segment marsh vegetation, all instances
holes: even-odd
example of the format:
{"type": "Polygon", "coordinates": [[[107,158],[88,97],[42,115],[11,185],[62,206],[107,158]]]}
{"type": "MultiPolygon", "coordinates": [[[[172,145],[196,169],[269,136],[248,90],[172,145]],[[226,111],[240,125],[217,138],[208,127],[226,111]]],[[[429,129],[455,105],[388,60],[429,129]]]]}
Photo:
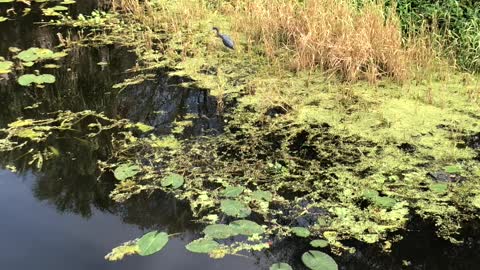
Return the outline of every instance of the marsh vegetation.
{"type": "MultiPolygon", "coordinates": [[[[89,166],[82,168],[103,183],[111,183],[106,200],[122,206],[143,197],[148,202],[162,194],[184,204],[189,217],[197,224],[195,238],[185,245],[186,250],[219,259],[228,255],[269,257],[267,269],[403,269],[470,269],[478,261],[480,196],[480,3],[476,1],[445,0],[441,1],[405,0],[392,1],[346,0],[301,1],[289,0],[177,0],[127,0],[91,1],[94,8],[72,1],[0,1],[0,30],[28,19],[39,23],[35,32],[46,31],[32,42],[23,43],[4,34],[0,48],[0,93],[12,104],[2,109],[0,148],[3,168],[19,173],[29,170],[52,173],[57,166],[71,160],[87,159],[89,166]],[[445,247],[446,258],[455,264],[434,264],[416,259],[411,255],[394,257],[401,245],[417,246],[423,241],[445,247]],[[211,27],[217,27],[235,41],[235,50],[226,49],[211,27]],[[417,232],[428,234],[428,239],[411,237],[417,232]],[[94,50],[96,57],[83,57],[94,50]]],[[[104,258],[111,261],[121,260],[128,255],[148,256],[160,252],[183,231],[152,227],[150,231],[115,247],[104,258]]]]}

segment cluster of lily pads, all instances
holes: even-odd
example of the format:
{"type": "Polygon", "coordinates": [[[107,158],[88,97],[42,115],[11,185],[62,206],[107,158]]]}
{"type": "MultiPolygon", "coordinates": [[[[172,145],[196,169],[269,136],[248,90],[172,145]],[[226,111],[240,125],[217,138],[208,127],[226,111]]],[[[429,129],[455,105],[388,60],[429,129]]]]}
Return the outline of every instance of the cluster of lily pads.
{"type": "MultiPolygon", "coordinates": [[[[68,54],[62,51],[60,52],[54,52],[50,49],[33,47],[22,51],[21,49],[13,47],[9,47],[10,52],[15,54],[14,59],[20,60],[19,65],[22,67],[31,67],[38,63],[42,63],[48,60],[52,60],[56,61],[66,56],[68,54]]],[[[37,70],[35,70],[35,74],[24,74],[18,77],[18,83],[23,86],[30,86],[33,84],[37,87],[43,87],[44,84],[51,84],[55,82],[55,76],[51,74],[42,74],[37,70]]],[[[7,74],[13,71],[14,66],[14,62],[10,61],[6,61],[4,58],[0,58],[0,74],[7,74]]],[[[51,63],[43,64],[43,68],[58,68],[59,66],[51,63]]]]}
{"type": "MultiPolygon", "coordinates": [[[[232,218],[241,218],[232,221],[227,224],[211,224],[206,226],[203,231],[204,236],[187,244],[185,249],[194,253],[204,253],[213,258],[222,258],[228,254],[235,254],[243,250],[259,251],[270,247],[271,243],[265,239],[265,234],[272,234],[265,225],[260,225],[253,221],[245,219],[250,215],[252,211],[247,204],[237,199],[246,189],[241,186],[227,186],[220,192],[220,196],[226,198],[220,201],[220,210],[223,214],[232,218]],[[235,241],[229,244],[221,242],[238,236],[247,237],[246,241],[235,241]]],[[[141,238],[129,241],[113,249],[105,258],[112,261],[119,260],[126,255],[136,254],[144,256],[153,254],[163,249],[167,243],[170,236],[164,232],[153,231],[145,234],[141,238]]],[[[317,250],[311,250],[303,253],[302,260],[307,267],[314,270],[333,270],[338,268],[334,260],[327,254],[317,250]]],[[[113,172],[116,179],[124,182],[142,172],[142,168],[138,165],[131,163],[124,163],[118,165],[113,172]]],[[[170,173],[160,180],[161,187],[174,190],[181,188],[185,183],[184,176],[174,173],[170,173]]],[[[251,199],[268,204],[273,198],[273,193],[266,191],[257,190],[250,194],[251,199]]],[[[311,235],[309,229],[302,227],[291,227],[291,234],[304,238],[311,235]]],[[[310,242],[312,247],[323,248],[328,246],[328,241],[323,239],[317,239],[310,242]]],[[[283,263],[275,263],[269,269],[292,269],[290,265],[283,263]]],[[[212,220],[219,219],[214,215],[210,215],[212,220]]]]}
{"type": "MultiPolygon", "coordinates": [[[[21,2],[27,5],[27,6],[31,6],[31,3],[37,3],[41,4],[40,8],[45,16],[60,16],[64,15],[61,12],[69,10],[68,5],[74,4],[77,2],[74,0],[66,0],[59,2],[56,0],[24,0],[20,1],[14,0],[0,0],[0,4],[2,3],[6,3],[21,2]],[[49,5],[52,3],[56,5],[53,6],[49,5]]],[[[28,14],[29,13],[31,9],[29,8],[25,8],[24,13],[24,14],[28,14]]],[[[0,22],[7,20],[8,19],[4,17],[0,17],[0,22]]]]}

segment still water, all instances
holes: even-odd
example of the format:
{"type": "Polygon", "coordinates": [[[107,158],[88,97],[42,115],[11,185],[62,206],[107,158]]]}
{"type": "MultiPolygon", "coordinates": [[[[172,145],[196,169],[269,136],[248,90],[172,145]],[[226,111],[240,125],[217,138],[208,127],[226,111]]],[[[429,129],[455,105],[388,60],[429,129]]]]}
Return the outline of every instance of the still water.
{"type": "MultiPolygon", "coordinates": [[[[142,229],[142,225],[130,224],[121,218],[122,213],[115,214],[111,211],[138,211],[134,213],[124,213],[138,216],[125,217],[131,221],[141,219],[140,214],[162,215],[161,201],[157,210],[151,209],[142,213],[142,209],[135,209],[133,205],[125,208],[131,210],[113,209],[107,209],[103,211],[93,208],[88,218],[68,211],[60,212],[55,204],[63,198],[49,198],[45,200],[40,200],[33,195],[38,188],[38,175],[28,172],[20,176],[7,171],[0,171],[0,269],[21,270],[27,269],[48,270],[60,269],[83,270],[118,269],[116,270],[137,269],[147,270],[154,269],[261,269],[253,258],[233,256],[223,260],[213,260],[204,255],[193,254],[186,251],[185,245],[195,237],[194,233],[185,233],[172,239],[163,251],[148,257],[128,257],[122,261],[114,263],[108,262],[103,258],[111,249],[122,242],[140,236],[148,230],[142,229]]],[[[63,181],[58,179],[49,179],[45,181],[63,181]]],[[[86,194],[70,194],[74,196],[81,196],[86,194]]],[[[137,208],[144,207],[148,205],[138,205],[137,208]]],[[[175,220],[171,219],[172,224],[175,220]]],[[[148,219],[153,217],[144,217],[148,219]]]]}

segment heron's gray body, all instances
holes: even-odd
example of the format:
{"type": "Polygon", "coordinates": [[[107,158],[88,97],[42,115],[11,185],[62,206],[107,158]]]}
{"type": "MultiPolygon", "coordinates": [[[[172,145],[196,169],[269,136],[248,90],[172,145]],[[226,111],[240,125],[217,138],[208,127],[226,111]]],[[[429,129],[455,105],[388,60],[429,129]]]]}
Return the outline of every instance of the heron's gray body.
{"type": "Polygon", "coordinates": [[[217,27],[213,27],[213,30],[215,30],[217,34],[217,38],[218,36],[221,40],[222,39],[223,44],[228,48],[234,50],[234,43],[232,39],[228,36],[224,34],[220,34],[219,29],[217,27]]]}

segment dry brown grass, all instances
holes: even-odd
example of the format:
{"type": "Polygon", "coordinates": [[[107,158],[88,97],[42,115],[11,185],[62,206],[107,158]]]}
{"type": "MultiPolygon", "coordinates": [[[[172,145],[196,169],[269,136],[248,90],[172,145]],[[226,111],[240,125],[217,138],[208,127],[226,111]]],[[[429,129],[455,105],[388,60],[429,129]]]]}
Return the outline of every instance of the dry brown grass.
{"type": "MultiPolygon", "coordinates": [[[[231,33],[235,39],[242,35],[247,39],[245,50],[260,49],[270,60],[272,65],[299,71],[319,69],[328,73],[338,75],[346,81],[367,80],[374,83],[385,76],[401,82],[415,74],[419,74],[427,68],[435,68],[440,58],[428,32],[418,34],[408,37],[403,42],[398,18],[393,7],[389,10],[385,10],[382,0],[373,0],[360,8],[354,6],[352,0],[310,0],[301,2],[297,0],[232,0],[228,1],[212,0],[158,0],[154,2],[134,0],[112,0],[113,7],[134,14],[136,19],[149,29],[161,29],[168,33],[189,33],[198,29],[193,26],[200,21],[210,21],[213,27],[219,20],[228,21],[232,24],[231,33]]],[[[195,46],[195,41],[183,40],[186,45],[195,46]]]]}
{"type": "Polygon", "coordinates": [[[381,3],[370,3],[359,9],[352,5],[352,1],[344,0],[318,0],[308,1],[304,4],[293,0],[252,0],[242,1],[244,8],[236,17],[236,25],[239,31],[246,33],[250,39],[263,44],[266,53],[271,59],[276,58],[281,50],[290,50],[289,64],[297,70],[318,68],[339,74],[345,79],[349,80],[366,79],[374,81],[381,77],[386,76],[392,77],[398,80],[403,80],[407,74],[407,62],[405,51],[402,47],[402,41],[399,23],[393,11],[390,16],[386,16],[381,3]]]}
{"type": "Polygon", "coordinates": [[[131,13],[137,13],[141,11],[143,9],[139,1],[140,0],[111,0],[111,6],[112,10],[119,11],[121,11],[131,13]]]}

